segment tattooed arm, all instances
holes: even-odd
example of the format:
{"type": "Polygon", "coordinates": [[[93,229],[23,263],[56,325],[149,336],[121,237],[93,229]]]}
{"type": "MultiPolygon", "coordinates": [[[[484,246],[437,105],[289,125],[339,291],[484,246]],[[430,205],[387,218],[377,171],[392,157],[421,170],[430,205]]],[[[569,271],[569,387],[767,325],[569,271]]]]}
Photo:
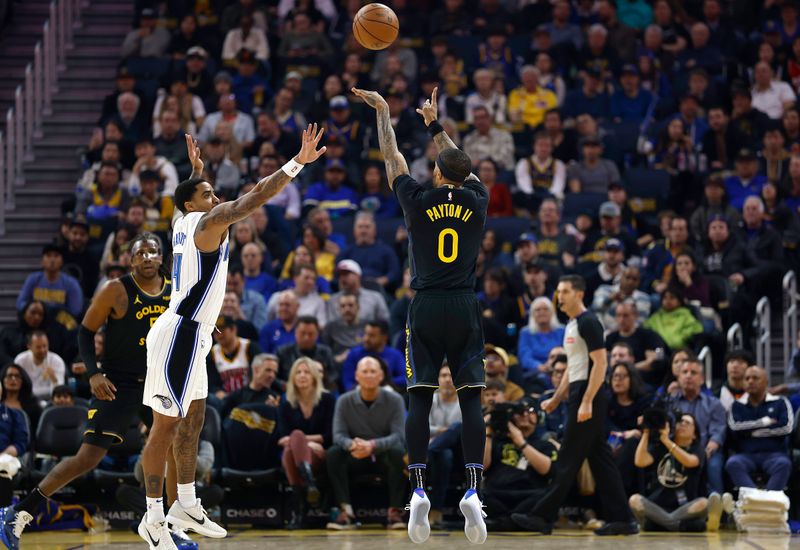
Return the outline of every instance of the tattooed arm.
{"type": "Polygon", "coordinates": [[[384,158],[389,186],[392,187],[396,178],[401,175],[408,174],[409,170],[405,159],[399,151],[394,130],[391,123],[388,105],[381,95],[376,92],[352,88],[353,93],[362,99],[368,105],[376,110],[379,143],[381,152],[384,158]]]}
{"type": "MultiPolygon", "coordinates": [[[[226,202],[216,205],[200,219],[194,236],[195,242],[201,251],[212,251],[218,248],[222,238],[232,224],[247,217],[253,212],[264,205],[268,200],[277,194],[293,179],[280,168],[274,173],[258,182],[252,190],[233,201],[226,202]]],[[[318,150],[317,146],[325,129],[318,129],[315,123],[303,131],[301,151],[292,159],[297,163],[304,164],[312,162],[319,158],[327,150],[324,146],[318,150]]]]}

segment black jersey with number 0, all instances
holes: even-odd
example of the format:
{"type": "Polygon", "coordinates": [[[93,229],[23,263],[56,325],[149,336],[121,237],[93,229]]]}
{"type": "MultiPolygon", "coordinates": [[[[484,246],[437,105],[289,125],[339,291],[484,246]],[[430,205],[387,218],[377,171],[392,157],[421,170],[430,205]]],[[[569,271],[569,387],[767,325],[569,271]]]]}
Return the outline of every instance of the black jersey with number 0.
{"type": "Polygon", "coordinates": [[[104,348],[102,359],[102,370],[115,382],[119,379],[126,381],[134,381],[143,380],[146,373],[146,338],[150,328],[169,305],[171,294],[171,282],[165,278],[160,292],[155,295],[148,294],[138,286],[132,275],[128,274],[119,279],[126,291],[128,299],[128,306],[125,315],[119,319],[108,318],[106,326],[104,348]]]}
{"type": "Polygon", "coordinates": [[[403,210],[409,237],[409,252],[411,271],[411,288],[418,290],[474,289],[476,264],[485,224],[489,198],[487,189],[478,179],[471,175],[460,188],[445,186],[436,188],[424,187],[407,175],[401,175],[394,180],[393,189],[403,210]]]}

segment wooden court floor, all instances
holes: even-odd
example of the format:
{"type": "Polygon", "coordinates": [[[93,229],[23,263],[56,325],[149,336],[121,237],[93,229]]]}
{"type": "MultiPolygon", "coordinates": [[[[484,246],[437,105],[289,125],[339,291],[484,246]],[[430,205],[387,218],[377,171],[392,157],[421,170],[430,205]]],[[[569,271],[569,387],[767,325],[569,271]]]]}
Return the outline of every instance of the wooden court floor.
{"type": "MultiPolygon", "coordinates": [[[[484,547],[493,550],[518,550],[534,548],[548,549],[646,550],[777,550],[800,549],[800,536],[753,536],[726,531],[716,534],[685,534],[646,533],[633,537],[596,537],[586,532],[557,530],[551,536],[491,533],[484,547]]],[[[260,550],[264,549],[285,550],[376,550],[385,548],[400,549],[423,548],[429,550],[464,548],[470,546],[461,532],[441,533],[435,531],[425,545],[413,545],[404,532],[388,532],[376,529],[365,529],[349,533],[330,533],[322,531],[302,531],[298,532],[243,530],[229,530],[228,538],[221,540],[194,537],[200,544],[200,550],[260,550]]],[[[108,548],[114,550],[141,550],[147,546],[132,532],[113,531],[95,535],[73,532],[45,533],[31,533],[24,536],[21,542],[22,550],[68,550],[108,548]]]]}

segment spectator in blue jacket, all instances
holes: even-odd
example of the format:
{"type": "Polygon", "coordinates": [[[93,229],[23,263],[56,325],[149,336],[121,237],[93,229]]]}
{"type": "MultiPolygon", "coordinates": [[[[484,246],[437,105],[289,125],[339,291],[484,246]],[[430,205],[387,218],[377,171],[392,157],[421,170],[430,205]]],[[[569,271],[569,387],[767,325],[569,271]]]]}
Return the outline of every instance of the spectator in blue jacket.
{"type": "Polygon", "coordinates": [[[551,349],[562,344],[564,333],[564,329],[559,322],[552,303],[547,297],[539,297],[534,300],[531,306],[528,323],[521,331],[518,346],[518,359],[526,376],[532,375],[538,372],[540,365],[546,363],[551,349]]]}
{"type": "Polygon", "coordinates": [[[374,214],[367,212],[359,212],[356,216],[353,230],[354,236],[354,243],[343,250],[336,261],[341,261],[347,259],[354,260],[361,267],[364,279],[373,280],[385,288],[394,286],[400,281],[401,271],[398,258],[392,247],[377,238],[377,229],[374,214]]]}
{"type": "Polygon", "coordinates": [[[266,353],[276,353],[278,348],[286,344],[290,344],[295,342],[295,336],[294,331],[297,323],[299,308],[299,302],[297,297],[293,290],[289,289],[280,292],[277,301],[277,311],[276,318],[263,326],[259,333],[259,343],[262,349],[266,353]]]}
{"type": "Polygon", "coordinates": [[[792,462],[788,452],[788,438],[794,427],[794,416],[790,403],[786,398],[772,395],[767,392],[768,380],[766,371],[760,366],[749,366],[745,373],[745,385],[746,393],[734,403],[728,415],[728,426],[730,434],[731,447],[736,453],[728,459],[725,468],[736,487],[757,487],[751,476],[759,470],[768,476],[765,489],[769,490],[782,491],[786,486],[791,473],[792,462]]]}
{"type": "Polygon", "coordinates": [[[767,180],[765,176],[758,174],[759,163],[755,153],[752,149],[744,148],[738,152],[735,164],[735,173],[724,180],[724,185],[729,204],[741,212],[743,208],[745,200],[750,196],[760,196],[763,187],[767,180]]]}
{"type": "Polygon", "coordinates": [[[16,307],[19,312],[32,300],[38,300],[42,302],[50,309],[57,312],[55,318],[69,329],[76,328],[75,319],[79,318],[83,308],[83,296],[78,280],[60,271],[63,265],[63,254],[61,249],[54,244],[48,244],[43,247],[41,263],[42,270],[31,274],[26,279],[16,301],[16,307]],[[64,311],[74,318],[71,323],[63,322],[63,318],[58,313],[64,311]]]}
{"type": "Polygon", "coordinates": [[[307,189],[303,203],[303,208],[312,208],[318,206],[327,210],[332,218],[336,218],[349,215],[358,210],[359,197],[355,190],[345,185],[346,171],[344,163],[339,159],[327,160],[324,176],[324,181],[312,184],[307,189]]]}
{"type": "Polygon", "coordinates": [[[355,374],[357,365],[362,358],[370,356],[382,359],[387,364],[390,382],[396,385],[404,385],[406,377],[404,356],[400,351],[388,345],[389,331],[387,321],[376,320],[367,323],[364,330],[363,344],[351,349],[343,365],[341,375],[341,384],[345,392],[354,388],[356,384],[355,374]]]}
{"type": "Polygon", "coordinates": [[[654,99],[650,91],[642,89],[638,68],[632,64],[626,64],[622,69],[620,79],[621,88],[614,93],[610,100],[611,117],[616,122],[640,122],[644,119],[654,99]]]}

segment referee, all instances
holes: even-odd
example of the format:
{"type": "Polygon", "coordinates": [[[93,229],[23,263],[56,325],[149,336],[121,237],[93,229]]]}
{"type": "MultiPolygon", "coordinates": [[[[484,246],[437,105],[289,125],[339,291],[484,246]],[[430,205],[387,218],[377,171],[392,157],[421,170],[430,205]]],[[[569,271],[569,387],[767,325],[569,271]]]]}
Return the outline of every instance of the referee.
{"type": "Polygon", "coordinates": [[[564,337],[564,345],[569,365],[553,398],[542,402],[542,409],[548,413],[555,410],[564,397],[568,396],[568,413],[564,440],[560,449],[554,480],[548,491],[529,514],[512,514],[512,520],[523,529],[549,534],[558,515],[558,511],[574,483],[578,470],[587,458],[596,483],[596,493],[601,501],[605,526],[594,531],[598,535],[633,535],[639,532],[638,525],[633,519],[620,475],[605,437],[605,424],[607,413],[607,399],[602,389],[607,371],[607,359],[603,335],[603,327],[595,315],[584,307],[583,302],[586,285],[584,279],[577,275],[567,275],[558,280],[557,297],[560,308],[569,318],[564,337]]]}

